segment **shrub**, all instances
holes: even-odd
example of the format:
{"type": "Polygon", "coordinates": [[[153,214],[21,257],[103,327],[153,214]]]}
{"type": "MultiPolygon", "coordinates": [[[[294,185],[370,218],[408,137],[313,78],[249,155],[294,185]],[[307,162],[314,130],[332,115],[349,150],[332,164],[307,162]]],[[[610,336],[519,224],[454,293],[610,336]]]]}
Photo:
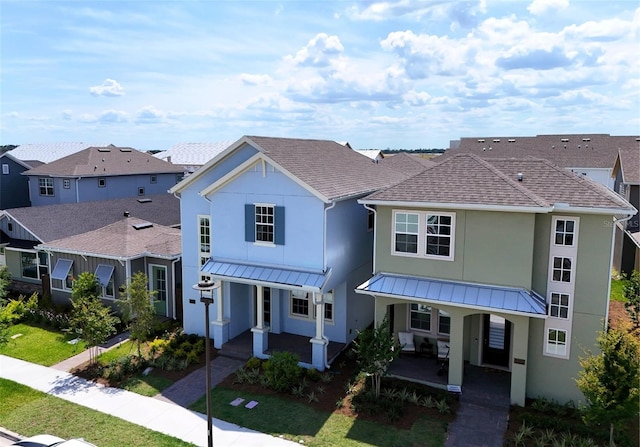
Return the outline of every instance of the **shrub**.
{"type": "Polygon", "coordinates": [[[306,377],[310,380],[314,382],[316,382],[320,380],[320,374],[318,370],[314,368],[309,368],[311,369],[306,370],[306,377]]]}
{"type": "Polygon", "coordinates": [[[298,364],[298,355],[288,352],[275,352],[268,361],[264,363],[265,374],[268,379],[269,386],[277,392],[288,392],[297,384],[302,372],[302,368],[298,364]]]}
{"type": "Polygon", "coordinates": [[[245,365],[246,368],[251,369],[259,369],[261,366],[261,361],[262,360],[257,357],[252,357],[247,360],[247,361],[245,365]]]}

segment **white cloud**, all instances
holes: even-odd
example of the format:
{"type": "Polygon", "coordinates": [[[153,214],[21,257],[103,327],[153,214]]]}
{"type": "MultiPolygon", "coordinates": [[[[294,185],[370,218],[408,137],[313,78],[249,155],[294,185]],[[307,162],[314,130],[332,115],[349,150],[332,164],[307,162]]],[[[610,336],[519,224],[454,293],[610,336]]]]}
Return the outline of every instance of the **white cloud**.
{"type": "Polygon", "coordinates": [[[530,13],[534,15],[541,15],[553,11],[559,11],[565,9],[569,6],[569,0],[534,0],[527,8],[530,13]]]}
{"type": "Polygon", "coordinates": [[[339,56],[345,50],[337,36],[330,36],[325,33],[320,33],[310,40],[306,46],[297,52],[295,56],[289,58],[294,64],[304,66],[325,67],[329,65],[333,59],[339,56]]]}
{"type": "Polygon", "coordinates": [[[110,109],[112,110],[107,110],[103,112],[97,117],[97,121],[104,123],[110,124],[115,123],[123,123],[128,122],[128,116],[127,112],[114,110],[110,109]]]}
{"type": "Polygon", "coordinates": [[[93,86],[89,88],[90,93],[95,96],[108,96],[112,97],[125,95],[125,91],[123,87],[116,81],[112,79],[106,79],[101,85],[97,86],[93,86]]]}
{"type": "Polygon", "coordinates": [[[63,110],[61,115],[63,120],[71,120],[72,118],[72,110],[68,109],[64,109],[66,110],[63,110]]]}
{"type": "Polygon", "coordinates": [[[139,110],[136,115],[135,121],[138,123],[157,123],[162,122],[165,118],[165,114],[159,110],[151,106],[146,106],[139,110]]]}
{"type": "Polygon", "coordinates": [[[240,74],[240,79],[243,84],[255,86],[260,85],[264,86],[265,85],[269,85],[273,79],[268,75],[263,74],[261,75],[255,75],[244,73],[240,74]]]}

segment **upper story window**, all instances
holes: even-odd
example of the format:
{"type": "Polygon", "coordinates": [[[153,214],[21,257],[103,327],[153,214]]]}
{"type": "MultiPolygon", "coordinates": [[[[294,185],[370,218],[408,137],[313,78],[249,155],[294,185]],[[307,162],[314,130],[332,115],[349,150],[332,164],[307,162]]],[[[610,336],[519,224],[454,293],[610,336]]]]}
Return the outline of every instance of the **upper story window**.
{"type": "Polygon", "coordinates": [[[245,205],[245,239],[246,241],[269,245],[284,245],[285,226],[284,207],[277,206],[270,204],[249,204],[245,205]]]}
{"type": "Polygon", "coordinates": [[[98,181],[98,187],[106,187],[106,178],[99,178],[98,181]]]}
{"type": "Polygon", "coordinates": [[[200,253],[210,253],[210,220],[208,216],[204,216],[200,215],[202,216],[198,216],[198,230],[200,246],[200,253]]]}
{"type": "Polygon", "coordinates": [[[551,298],[549,308],[549,315],[552,317],[567,319],[569,318],[569,295],[562,293],[551,293],[551,298]]]}
{"type": "Polygon", "coordinates": [[[157,175],[151,175],[150,178],[150,183],[153,184],[157,183],[157,175]]]}
{"type": "Polygon", "coordinates": [[[39,178],[39,194],[42,196],[54,196],[54,183],[52,178],[39,178]]]}
{"type": "Polygon", "coordinates": [[[143,187],[138,187],[138,196],[144,196],[145,194],[145,188],[143,187]]]}
{"type": "Polygon", "coordinates": [[[7,175],[8,175],[10,171],[9,170],[9,164],[2,164],[2,174],[7,175]]]}
{"type": "Polygon", "coordinates": [[[442,212],[435,213],[430,211],[424,212],[394,211],[393,242],[393,253],[400,255],[415,255],[433,259],[453,260],[454,250],[454,236],[455,214],[442,212]]]}
{"type": "Polygon", "coordinates": [[[567,257],[553,257],[552,276],[552,281],[563,282],[571,282],[572,259],[567,257]]]}
{"type": "Polygon", "coordinates": [[[66,189],[70,189],[70,179],[63,179],[63,188],[66,189]]]}
{"type": "Polygon", "coordinates": [[[576,228],[576,220],[571,220],[557,219],[555,225],[555,237],[554,242],[556,245],[569,246],[573,246],[574,244],[576,228]]]}

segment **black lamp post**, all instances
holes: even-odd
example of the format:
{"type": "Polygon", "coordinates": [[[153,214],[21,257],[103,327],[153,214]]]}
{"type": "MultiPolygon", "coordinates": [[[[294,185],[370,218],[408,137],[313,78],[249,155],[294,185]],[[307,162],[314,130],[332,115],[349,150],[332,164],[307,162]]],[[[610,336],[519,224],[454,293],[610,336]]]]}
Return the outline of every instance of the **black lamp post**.
{"type": "Polygon", "coordinates": [[[212,421],[210,395],[211,383],[210,358],[210,332],[209,309],[209,305],[213,303],[213,290],[220,287],[220,283],[215,281],[207,280],[202,280],[197,284],[192,286],[193,289],[200,292],[200,302],[205,304],[205,327],[206,373],[206,400],[208,447],[213,447],[212,426],[212,421]],[[209,296],[205,297],[203,292],[209,292],[209,296]]]}

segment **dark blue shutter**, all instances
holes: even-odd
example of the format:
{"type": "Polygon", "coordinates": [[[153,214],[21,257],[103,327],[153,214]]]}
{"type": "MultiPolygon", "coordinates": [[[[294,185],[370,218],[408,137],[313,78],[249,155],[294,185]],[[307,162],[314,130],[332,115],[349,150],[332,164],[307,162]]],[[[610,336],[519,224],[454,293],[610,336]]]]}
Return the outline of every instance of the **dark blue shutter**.
{"type": "Polygon", "coordinates": [[[252,204],[245,204],[245,241],[250,242],[255,242],[255,206],[252,204]]]}
{"type": "Polygon", "coordinates": [[[284,245],[285,241],[285,207],[276,206],[274,211],[275,217],[274,215],[275,233],[275,241],[274,241],[276,245],[284,245]]]}

